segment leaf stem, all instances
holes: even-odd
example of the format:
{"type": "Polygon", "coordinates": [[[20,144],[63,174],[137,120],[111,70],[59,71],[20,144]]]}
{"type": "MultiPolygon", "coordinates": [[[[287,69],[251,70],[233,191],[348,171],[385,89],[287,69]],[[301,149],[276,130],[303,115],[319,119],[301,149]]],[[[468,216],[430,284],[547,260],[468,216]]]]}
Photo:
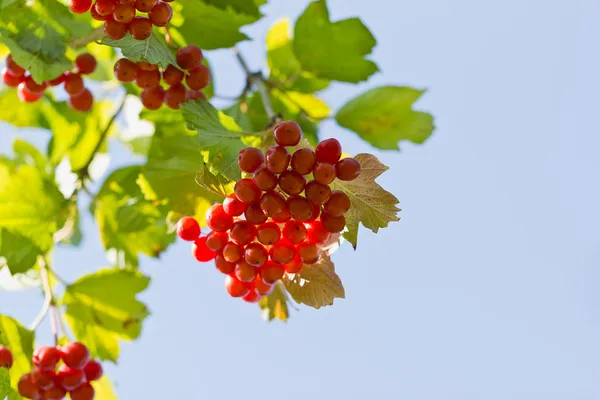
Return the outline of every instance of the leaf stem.
{"type": "MultiPolygon", "coordinates": [[[[38,315],[30,326],[30,330],[34,331],[38,327],[50,310],[55,305],[55,301],[49,279],[49,269],[44,255],[38,256],[38,261],[40,265],[40,274],[42,286],[44,293],[44,302],[38,315]]],[[[56,343],[58,343],[58,335],[55,316],[51,314],[51,328],[55,338],[56,343]]]]}

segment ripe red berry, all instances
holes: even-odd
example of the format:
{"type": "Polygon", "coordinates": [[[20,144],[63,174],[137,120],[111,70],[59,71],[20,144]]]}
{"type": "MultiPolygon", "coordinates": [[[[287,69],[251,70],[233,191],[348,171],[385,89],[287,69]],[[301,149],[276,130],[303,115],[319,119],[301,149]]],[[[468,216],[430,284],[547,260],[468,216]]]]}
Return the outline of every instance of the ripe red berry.
{"type": "Polygon", "coordinates": [[[200,66],[203,59],[203,55],[201,50],[196,46],[192,45],[188,45],[179,49],[176,54],[177,64],[182,68],[189,71],[194,69],[200,66]]]}
{"type": "Polygon", "coordinates": [[[159,109],[162,105],[164,101],[165,93],[164,89],[160,86],[154,86],[143,90],[140,95],[140,99],[142,103],[147,109],[151,110],[155,110],[159,109]]]}
{"type": "Polygon", "coordinates": [[[158,70],[158,65],[143,61],[141,61],[137,63],[138,68],[141,69],[145,71],[151,71],[158,70]]]}
{"type": "Polygon", "coordinates": [[[182,240],[189,241],[193,241],[197,239],[200,235],[201,231],[199,224],[195,218],[191,217],[183,217],[178,221],[177,228],[177,234],[182,240]]]}
{"type": "Polygon", "coordinates": [[[330,198],[331,194],[331,190],[329,186],[321,184],[314,180],[312,180],[306,184],[305,189],[305,195],[308,200],[312,203],[316,205],[323,205],[330,198]]]}
{"type": "Polygon", "coordinates": [[[252,266],[245,261],[241,260],[236,264],[235,271],[235,275],[238,280],[245,283],[249,283],[253,281],[258,273],[256,268],[252,266]]]}
{"type": "Polygon", "coordinates": [[[338,179],[345,181],[351,181],[355,179],[359,176],[361,169],[360,163],[353,158],[344,158],[336,163],[335,167],[336,171],[336,175],[338,179]]]}
{"type": "Polygon", "coordinates": [[[248,147],[240,151],[238,155],[238,165],[241,170],[248,173],[254,173],[258,168],[262,166],[264,162],[264,158],[263,154],[259,149],[252,147],[248,147]]]}
{"type": "Polygon", "coordinates": [[[138,69],[136,63],[126,58],[121,58],[115,63],[114,68],[114,74],[115,78],[121,82],[133,82],[136,78],[138,69]]]}
{"type": "Polygon", "coordinates": [[[345,225],[345,218],[343,215],[338,217],[333,216],[326,212],[323,212],[320,217],[322,223],[324,227],[328,232],[335,233],[339,233],[344,229],[345,225]]]}
{"type": "Polygon", "coordinates": [[[311,219],[313,215],[313,206],[306,198],[299,196],[288,198],[287,203],[287,207],[289,211],[293,218],[299,221],[307,221],[311,219]]]}
{"type": "Polygon", "coordinates": [[[64,85],[65,91],[71,95],[75,95],[81,93],[84,88],[84,84],[83,80],[79,74],[68,73],[65,79],[64,85]]]}
{"type": "Polygon", "coordinates": [[[171,6],[165,2],[158,2],[148,14],[148,16],[153,25],[160,27],[164,27],[169,23],[172,18],[173,12],[171,6]]]}
{"type": "Polygon", "coordinates": [[[105,21],[111,18],[113,16],[108,15],[108,16],[99,15],[94,6],[93,5],[90,9],[90,12],[91,16],[94,20],[101,21],[105,21]]]}
{"type": "Polygon", "coordinates": [[[23,82],[24,82],[26,87],[30,92],[35,93],[40,93],[44,92],[48,85],[44,82],[41,84],[36,83],[31,76],[27,76],[23,82]]]}
{"type": "Polygon", "coordinates": [[[68,366],[75,369],[81,369],[89,361],[90,357],[89,351],[86,346],[78,342],[72,342],[65,345],[60,348],[61,357],[64,363],[68,366]]]}
{"type": "Polygon", "coordinates": [[[47,82],[49,86],[57,86],[64,83],[66,80],[68,75],[69,74],[65,72],[57,77],[47,82]]]}
{"type": "Polygon", "coordinates": [[[137,40],[144,40],[150,37],[152,33],[152,24],[148,18],[144,17],[134,17],[132,21],[129,24],[129,31],[132,37],[137,40]]]}
{"type": "Polygon", "coordinates": [[[247,294],[242,298],[245,302],[252,303],[257,303],[263,297],[255,290],[250,290],[248,294],[247,294]]]}
{"type": "Polygon", "coordinates": [[[306,148],[302,148],[295,151],[292,156],[291,161],[291,168],[296,172],[302,175],[306,175],[310,174],[313,170],[315,166],[316,162],[316,156],[314,152],[310,149],[306,148]]]}
{"type": "Polygon", "coordinates": [[[186,78],[186,82],[188,86],[192,89],[196,90],[200,90],[208,86],[211,80],[210,71],[206,66],[200,64],[200,66],[190,71],[188,76],[186,78]]]}
{"type": "Polygon", "coordinates": [[[298,258],[305,264],[313,264],[317,262],[319,257],[319,252],[318,248],[315,244],[311,243],[301,243],[297,248],[298,258]]]}
{"type": "Polygon", "coordinates": [[[192,246],[192,253],[198,262],[208,262],[212,260],[216,257],[216,253],[211,250],[207,247],[206,242],[207,239],[205,235],[204,237],[197,238],[194,242],[192,246]]]}
{"type": "Polygon", "coordinates": [[[135,8],[140,11],[143,12],[148,12],[152,10],[156,4],[158,0],[136,0],[135,3],[135,8]]]}
{"type": "Polygon", "coordinates": [[[273,245],[279,241],[281,236],[281,231],[279,227],[276,223],[272,222],[268,222],[260,225],[257,229],[257,240],[261,243],[265,245],[273,245]]]}
{"type": "Polygon", "coordinates": [[[275,191],[264,193],[260,200],[260,207],[266,216],[273,218],[281,213],[285,209],[286,205],[285,198],[279,193],[275,191]]]}
{"type": "Polygon", "coordinates": [[[19,394],[25,398],[30,399],[40,399],[41,395],[41,391],[34,382],[31,372],[27,374],[23,375],[20,379],[18,383],[18,390],[19,394]]]}
{"type": "Polygon", "coordinates": [[[302,136],[302,131],[300,127],[296,122],[292,121],[286,121],[280,123],[275,126],[274,131],[274,136],[276,143],[282,146],[294,146],[298,144],[302,136]]]}
{"type": "Polygon", "coordinates": [[[213,231],[220,232],[224,232],[228,230],[232,227],[233,223],[233,217],[226,213],[222,204],[215,204],[207,211],[206,216],[207,224],[213,231]]]}
{"type": "Polygon", "coordinates": [[[247,263],[254,267],[260,267],[264,265],[268,261],[269,255],[267,251],[263,245],[254,242],[249,244],[246,248],[245,252],[245,256],[244,258],[247,263]]]}
{"type": "Polygon", "coordinates": [[[9,54],[6,60],[6,67],[10,72],[12,75],[19,78],[24,76],[26,72],[26,70],[17,64],[14,60],[11,54],[9,54]]]}
{"type": "Polygon", "coordinates": [[[92,93],[88,89],[84,88],[80,93],[70,96],[68,100],[68,105],[74,110],[84,112],[89,111],[92,107],[94,102],[92,93]]]}
{"type": "Polygon", "coordinates": [[[280,175],[279,180],[279,187],[286,193],[291,196],[295,196],[300,194],[303,191],[306,184],[306,178],[303,176],[292,170],[286,170],[280,175]]]}
{"type": "Polygon", "coordinates": [[[320,215],[321,211],[321,206],[317,205],[311,203],[313,212],[312,211],[312,216],[307,220],[304,222],[311,222],[317,220],[317,219],[320,215]]]}
{"type": "Polygon", "coordinates": [[[278,265],[273,262],[267,262],[264,266],[259,269],[259,275],[264,283],[272,285],[282,278],[285,272],[284,268],[280,265],[278,265]]]}
{"type": "Polygon", "coordinates": [[[315,151],[316,155],[317,162],[322,162],[331,164],[335,165],[339,160],[342,153],[342,149],[341,145],[338,140],[334,138],[330,138],[322,141],[318,144],[315,151]]]}
{"type": "Polygon", "coordinates": [[[315,167],[313,171],[314,180],[324,185],[328,185],[334,181],[336,177],[335,165],[323,162],[318,162],[315,167]]]}
{"type": "Polygon", "coordinates": [[[56,376],[56,381],[60,386],[69,391],[71,391],[75,389],[85,382],[85,375],[83,370],[79,369],[74,369],[67,366],[64,364],[59,367],[58,372],[56,376]]]}
{"type": "Polygon", "coordinates": [[[293,261],[289,263],[284,266],[286,273],[295,274],[300,272],[304,266],[304,264],[300,259],[299,257],[296,257],[293,261]]]}
{"type": "Polygon", "coordinates": [[[114,40],[119,40],[125,37],[129,30],[129,24],[121,23],[117,21],[112,18],[107,18],[104,24],[104,31],[107,36],[114,40]]]}
{"type": "Polygon", "coordinates": [[[235,271],[236,264],[231,262],[227,261],[223,255],[218,255],[215,259],[215,265],[217,269],[221,272],[225,274],[229,274],[235,271]]]}
{"type": "Polygon", "coordinates": [[[291,157],[288,151],[285,147],[279,146],[273,146],[267,150],[265,155],[266,167],[269,171],[275,174],[279,174],[286,170],[290,162],[291,157]]]}
{"type": "Polygon", "coordinates": [[[238,200],[235,194],[231,194],[224,200],[223,205],[224,209],[226,213],[232,216],[239,216],[243,214],[246,208],[247,204],[242,202],[238,200]]]}
{"type": "Polygon", "coordinates": [[[2,72],[2,76],[4,84],[9,87],[16,87],[23,81],[22,77],[18,77],[12,74],[12,72],[8,69],[3,67],[2,72]]]}
{"type": "Polygon", "coordinates": [[[341,191],[336,190],[333,191],[329,200],[325,203],[324,208],[327,213],[332,216],[337,217],[344,215],[351,207],[351,203],[349,197],[345,193],[341,191]]]}
{"type": "Polygon", "coordinates": [[[92,0],[69,0],[68,2],[68,6],[71,11],[78,14],[81,14],[85,13],[91,8],[92,4],[92,0]]]}
{"type": "Polygon", "coordinates": [[[307,241],[311,243],[318,244],[322,244],[328,241],[331,237],[331,233],[326,230],[323,225],[321,221],[314,221],[308,224],[307,231],[307,241]]]}
{"type": "Polygon", "coordinates": [[[225,287],[230,296],[235,297],[242,297],[246,295],[249,291],[248,285],[238,279],[234,274],[226,275],[225,282],[225,287]]]}
{"type": "Polygon", "coordinates": [[[235,194],[239,201],[246,203],[254,203],[258,202],[261,197],[261,192],[259,188],[255,184],[253,180],[249,178],[245,178],[240,180],[235,184],[234,189],[235,194]]]}
{"type": "Polygon", "coordinates": [[[0,346],[0,368],[4,367],[9,368],[11,368],[13,363],[13,358],[12,354],[9,349],[1,345],[0,346]]]}
{"type": "Polygon", "coordinates": [[[112,0],[97,0],[94,6],[95,10],[98,15],[105,16],[112,14],[116,6],[116,3],[112,0]]]}
{"type": "Polygon", "coordinates": [[[41,395],[41,400],[60,400],[64,399],[67,393],[67,391],[62,387],[58,385],[57,385],[43,392],[42,397],[41,395]]]}
{"type": "Polygon", "coordinates": [[[272,261],[278,264],[283,265],[287,264],[293,260],[296,254],[296,250],[294,245],[290,242],[286,240],[282,239],[276,244],[271,247],[269,251],[269,255],[272,261]]]}
{"type": "Polygon", "coordinates": [[[282,209],[281,212],[271,217],[272,218],[274,222],[280,223],[284,223],[290,220],[291,219],[291,215],[289,212],[285,207],[285,198],[284,200],[284,204],[282,209]]]}
{"type": "Polygon", "coordinates": [[[251,223],[247,221],[241,220],[234,223],[230,231],[230,240],[236,244],[244,246],[253,241],[256,236],[257,232],[256,226],[251,223]]]}
{"type": "Polygon", "coordinates": [[[253,175],[253,180],[256,185],[260,190],[265,192],[270,191],[276,188],[278,183],[278,177],[267,169],[264,165],[255,171],[253,175]]]}
{"type": "Polygon", "coordinates": [[[95,360],[91,360],[85,365],[84,369],[84,373],[87,381],[89,382],[97,380],[101,378],[103,374],[103,369],[101,363],[95,360]]]}
{"type": "Polygon", "coordinates": [[[242,246],[232,242],[228,242],[225,246],[222,253],[225,260],[231,263],[235,263],[239,261],[243,256],[244,250],[242,246]]]}
{"type": "Polygon", "coordinates": [[[304,241],[307,235],[307,230],[303,223],[299,221],[293,220],[286,222],[282,230],[282,234],[284,238],[295,244],[298,244],[304,241]]]}
{"type": "Polygon", "coordinates": [[[17,94],[20,101],[29,103],[38,101],[39,100],[43,97],[43,92],[38,93],[34,93],[28,90],[26,86],[25,87],[25,82],[21,82],[18,86],[17,90],[17,94]]]}
{"type": "Polygon", "coordinates": [[[174,109],[180,109],[180,104],[185,102],[187,100],[187,96],[185,87],[181,84],[175,84],[165,91],[164,102],[169,108],[174,109]]]}
{"type": "Polygon", "coordinates": [[[176,67],[170,64],[164,71],[163,74],[163,78],[166,83],[170,86],[172,86],[181,83],[185,75],[183,71],[182,71],[176,67]]]}
{"type": "Polygon", "coordinates": [[[255,289],[260,295],[265,296],[269,295],[273,290],[275,285],[271,284],[265,283],[260,275],[260,271],[259,269],[259,273],[256,277],[253,283],[254,283],[254,287],[255,289]]]}
{"type": "Polygon", "coordinates": [[[193,100],[201,99],[206,100],[207,100],[206,96],[201,91],[197,90],[188,90],[188,99],[193,100]]]}
{"type": "Polygon", "coordinates": [[[95,391],[93,387],[90,383],[85,383],[73,391],[70,392],[70,394],[71,400],[93,400],[95,395],[95,391]]]}
{"type": "Polygon", "coordinates": [[[227,232],[210,232],[207,236],[206,244],[209,249],[215,252],[220,252],[225,246],[229,240],[229,236],[227,232]]]}
{"type": "Polygon", "coordinates": [[[59,349],[55,347],[47,346],[41,346],[36,349],[33,354],[33,361],[34,365],[43,370],[54,370],[57,364],[61,360],[61,355],[59,349]]]}
{"type": "Polygon", "coordinates": [[[118,4],[115,8],[112,14],[114,20],[120,23],[127,24],[131,22],[135,18],[136,14],[136,10],[134,6],[130,4],[118,4]]]}
{"type": "Polygon", "coordinates": [[[248,206],[244,214],[247,221],[255,225],[259,225],[267,221],[268,218],[262,210],[258,203],[253,203],[248,206]]]}
{"type": "Polygon", "coordinates": [[[49,389],[55,385],[56,376],[54,370],[42,370],[36,367],[35,366],[31,373],[32,374],[32,378],[34,382],[40,389],[45,390],[49,389]]]}

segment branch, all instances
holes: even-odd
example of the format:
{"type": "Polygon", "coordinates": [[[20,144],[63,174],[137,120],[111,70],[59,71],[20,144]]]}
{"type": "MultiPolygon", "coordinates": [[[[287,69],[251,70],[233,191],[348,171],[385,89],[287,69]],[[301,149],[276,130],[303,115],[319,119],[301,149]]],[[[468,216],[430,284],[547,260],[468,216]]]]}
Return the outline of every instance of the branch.
{"type": "MultiPolygon", "coordinates": [[[[38,327],[48,313],[52,304],[54,301],[52,290],[49,282],[48,275],[48,268],[44,256],[39,256],[38,261],[40,265],[40,275],[45,298],[41,309],[34,321],[30,325],[29,329],[33,331],[38,327]]],[[[57,336],[56,328],[53,328],[53,333],[57,336]]]]}

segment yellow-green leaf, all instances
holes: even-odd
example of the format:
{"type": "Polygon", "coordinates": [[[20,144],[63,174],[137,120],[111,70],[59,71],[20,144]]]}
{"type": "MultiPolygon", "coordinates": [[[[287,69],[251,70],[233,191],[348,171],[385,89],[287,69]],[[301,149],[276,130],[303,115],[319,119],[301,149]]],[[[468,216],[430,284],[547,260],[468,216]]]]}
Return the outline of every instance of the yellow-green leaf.
{"type": "Polygon", "coordinates": [[[118,400],[118,398],[114,392],[113,386],[108,377],[105,374],[102,378],[92,383],[95,390],[95,395],[94,400],[118,400]]]}
{"type": "Polygon", "coordinates": [[[17,383],[21,376],[31,371],[31,363],[34,341],[34,332],[27,329],[16,320],[10,317],[4,315],[0,315],[0,344],[6,347],[12,352],[13,358],[13,365],[10,370],[11,381],[16,389],[17,383]]]}
{"type": "Polygon", "coordinates": [[[0,399],[4,399],[9,393],[11,389],[11,383],[8,368],[4,367],[0,367],[0,399]]]}
{"type": "Polygon", "coordinates": [[[343,235],[356,249],[359,223],[376,233],[381,228],[387,227],[389,223],[399,220],[398,214],[400,210],[397,206],[400,202],[394,195],[382,188],[379,184],[375,182],[376,178],[389,169],[376,157],[370,154],[359,154],[354,158],[361,164],[361,174],[353,181],[343,181],[337,180],[332,183],[332,189],[341,190],[347,194],[352,206],[345,216],[347,232],[343,235]]]}
{"type": "Polygon", "coordinates": [[[288,299],[285,289],[279,281],[275,286],[272,293],[267,296],[262,298],[259,302],[259,305],[263,313],[263,318],[271,321],[274,319],[278,319],[284,322],[286,322],[289,316],[289,312],[287,303],[288,299]]]}

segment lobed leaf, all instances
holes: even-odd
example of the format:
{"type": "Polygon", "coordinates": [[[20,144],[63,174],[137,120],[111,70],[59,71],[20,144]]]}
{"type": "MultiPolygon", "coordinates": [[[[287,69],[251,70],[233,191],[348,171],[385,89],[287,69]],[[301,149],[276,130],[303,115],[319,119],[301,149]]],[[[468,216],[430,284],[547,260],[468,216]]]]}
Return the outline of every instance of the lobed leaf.
{"type": "Polygon", "coordinates": [[[15,389],[17,383],[21,376],[31,371],[31,361],[33,352],[34,340],[34,332],[27,329],[16,320],[5,315],[0,315],[0,344],[5,346],[12,352],[13,358],[13,365],[10,369],[10,377],[15,389]]]}
{"type": "Polygon", "coordinates": [[[286,323],[289,316],[289,311],[287,303],[288,297],[286,292],[281,283],[276,283],[272,293],[262,298],[258,303],[263,313],[263,318],[271,321],[274,319],[278,319],[286,323]]]}
{"type": "Polygon", "coordinates": [[[233,189],[235,184],[235,181],[230,180],[219,173],[212,173],[205,163],[204,167],[201,173],[197,174],[195,180],[198,185],[207,190],[213,193],[221,198],[221,200],[233,193],[233,189]]]}
{"type": "Polygon", "coordinates": [[[134,39],[131,35],[126,35],[123,39],[115,40],[105,36],[100,43],[112,47],[121,48],[124,57],[136,62],[143,61],[158,65],[164,69],[170,64],[177,65],[174,52],[168,45],[162,36],[156,28],[148,39],[142,41],[134,39]]]}

